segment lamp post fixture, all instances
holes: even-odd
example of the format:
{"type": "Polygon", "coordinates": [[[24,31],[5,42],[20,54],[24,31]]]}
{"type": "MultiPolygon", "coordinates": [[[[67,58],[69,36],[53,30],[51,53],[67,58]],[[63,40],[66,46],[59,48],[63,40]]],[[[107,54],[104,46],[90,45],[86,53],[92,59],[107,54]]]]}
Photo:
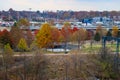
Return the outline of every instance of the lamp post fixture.
{"type": "Polygon", "coordinates": [[[30,13],[29,16],[29,21],[32,21],[31,14],[31,12],[32,8],[29,8],[30,13]]]}
{"type": "Polygon", "coordinates": [[[116,71],[120,70],[119,69],[120,60],[119,57],[119,46],[120,38],[117,38],[104,36],[103,38],[102,36],[102,40],[103,48],[104,50],[106,46],[106,42],[109,38],[110,40],[114,40],[118,43],[116,45],[116,49],[115,60],[114,58],[115,62],[114,60],[115,65],[116,66],[114,66],[116,71]]]}

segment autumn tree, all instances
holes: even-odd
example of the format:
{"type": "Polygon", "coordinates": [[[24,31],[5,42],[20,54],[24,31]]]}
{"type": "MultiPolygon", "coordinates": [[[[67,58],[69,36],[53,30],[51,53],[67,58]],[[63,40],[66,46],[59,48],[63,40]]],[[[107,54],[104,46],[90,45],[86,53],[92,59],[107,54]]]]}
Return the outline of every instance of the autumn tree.
{"type": "Polygon", "coordinates": [[[118,32],[119,30],[118,26],[113,26],[112,29],[112,35],[113,37],[117,37],[118,32]]]}
{"type": "Polygon", "coordinates": [[[59,42],[62,42],[60,43],[64,42],[64,37],[61,30],[60,32],[59,30],[59,42]]]}
{"type": "Polygon", "coordinates": [[[54,20],[50,20],[48,23],[52,26],[54,25],[54,20]]]}
{"type": "Polygon", "coordinates": [[[4,30],[0,32],[0,43],[3,45],[5,45],[9,43],[11,46],[13,44],[13,40],[11,36],[10,32],[8,32],[5,28],[4,30]]]}
{"type": "Polygon", "coordinates": [[[73,29],[73,33],[79,30],[77,27],[73,27],[72,31],[73,29]]]}
{"type": "Polygon", "coordinates": [[[102,28],[102,36],[106,36],[107,32],[107,29],[106,28],[102,28]]]}
{"type": "Polygon", "coordinates": [[[23,51],[27,51],[28,49],[28,47],[25,39],[23,38],[21,38],[19,42],[17,48],[18,46],[18,50],[23,51]]]}
{"type": "Polygon", "coordinates": [[[91,31],[87,31],[86,29],[86,38],[87,40],[91,40],[92,36],[93,36],[93,32],[91,31]]]}
{"type": "Polygon", "coordinates": [[[53,26],[51,30],[51,34],[52,40],[51,38],[52,42],[52,43],[53,48],[55,43],[56,45],[60,40],[59,41],[60,34],[58,29],[54,27],[53,26]]]}
{"type": "Polygon", "coordinates": [[[103,34],[102,31],[102,26],[100,25],[99,24],[96,28],[96,33],[99,33],[100,37],[101,40],[103,34]]]}
{"type": "Polygon", "coordinates": [[[40,30],[35,30],[34,33],[35,37],[39,31],[40,30]]]}
{"type": "Polygon", "coordinates": [[[10,31],[11,36],[13,40],[13,45],[12,45],[15,50],[17,47],[17,45],[20,39],[23,38],[23,31],[17,26],[13,26],[10,31]]]}
{"type": "Polygon", "coordinates": [[[93,44],[94,39],[93,41],[94,36],[94,32],[91,30],[90,30],[86,32],[87,34],[87,35],[86,39],[89,40],[90,40],[90,43],[91,49],[93,44]]]}
{"type": "Polygon", "coordinates": [[[28,29],[29,24],[30,25],[29,21],[25,18],[20,19],[17,23],[18,25],[18,26],[22,28],[23,29],[28,29]]]}
{"type": "Polygon", "coordinates": [[[25,38],[28,46],[29,48],[32,43],[34,39],[32,34],[30,30],[28,30],[25,35],[25,38]]]}
{"type": "Polygon", "coordinates": [[[51,26],[47,23],[46,23],[42,25],[39,31],[36,36],[36,42],[38,47],[41,48],[46,48],[50,46],[52,41],[50,40],[52,39],[51,32],[51,26]]]}
{"type": "Polygon", "coordinates": [[[86,38],[86,30],[82,28],[81,28],[73,34],[73,39],[78,42],[78,50],[80,47],[80,43],[82,45],[84,41],[86,38]]]}
{"type": "Polygon", "coordinates": [[[63,41],[65,45],[65,51],[66,53],[67,46],[67,42],[71,41],[70,40],[72,29],[71,28],[71,24],[69,22],[65,22],[62,28],[61,32],[63,36],[63,41]]]}
{"type": "Polygon", "coordinates": [[[106,36],[107,32],[106,28],[103,28],[100,24],[96,29],[96,33],[99,33],[100,37],[101,40],[103,36],[106,36]]]}
{"type": "Polygon", "coordinates": [[[5,45],[4,48],[4,52],[7,53],[11,53],[9,54],[13,53],[13,51],[9,43],[5,45]]]}
{"type": "Polygon", "coordinates": [[[104,34],[103,33],[103,29],[101,25],[98,25],[96,28],[96,33],[99,33],[100,35],[100,37],[101,39],[104,34]]]}
{"type": "Polygon", "coordinates": [[[99,24],[96,28],[96,32],[99,32],[101,35],[102,31],[102,26],[100,25],[99,24]]]}

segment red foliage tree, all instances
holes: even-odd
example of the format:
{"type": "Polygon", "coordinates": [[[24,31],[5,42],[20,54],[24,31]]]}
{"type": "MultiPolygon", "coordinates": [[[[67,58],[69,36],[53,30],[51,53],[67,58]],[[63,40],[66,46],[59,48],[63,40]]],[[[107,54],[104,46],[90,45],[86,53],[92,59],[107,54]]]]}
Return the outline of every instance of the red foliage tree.
{"type": "Polygon", "coordinates": [[[63,42],[64,41],[69,41],[70,39],[70,37],[72,33],[72,29],[69,27],[62,27],[61,32],[64,38],[63,42]]]}
{"type": "Polygon", "coordinates": [[[0,31],[0,43],[4,45],[8,44],[12,45],[13,44],[13,40],[10,34],[10,32],[9,32],[5,29],[2,31],[0,31]]]}
{"type": "Polygon", "coordinates": [[[59,41],[60,34],[58,29],[53,27],[51,31],[52,41],[56,43],[60,42],[59,41]]]}
{"type": "Polygon", "coordinates": [[[76,26],[74,27],[73,28],[73,33],[79,30],[76,26]]]}
{"type": "Polygon", "coordinates": [[[92,40],[91,39],[93,35],[92,31],[86,31],[87,35],[86,39],[88,40],[92,40]]]}
{"type": "Polygon", "coordinates": [[[33,36],[33,35],[30,30],[28,30],[25,35],[25,38],[29,48],[32,43],[34,39],[33,36]]]}
{"type": "Polygon", "coordinates": [[[64,43],[65,47],[65,51],[66,53],[67,46],[67,42],[69,42],[71,38],[72,32],[71,25],[69,23],[65,23],[61,30],[61,32],[63,36],[63,40],[62,40],[64,43]]]}
{"type": "Polygon", "coordinates": [[[24,37],[23,34],[22,30],[18,27],[16,26],[14,27],[12,27],[10,31],[11,36],[13,40],[13,47],[16,48],[20,39],[24,37]]]}
{"type": "Polygon", "coordinates": [[[34,33],[34,35],[38,35],[37,34],[39,31],[40,30],[35,30],[34,33]]]}

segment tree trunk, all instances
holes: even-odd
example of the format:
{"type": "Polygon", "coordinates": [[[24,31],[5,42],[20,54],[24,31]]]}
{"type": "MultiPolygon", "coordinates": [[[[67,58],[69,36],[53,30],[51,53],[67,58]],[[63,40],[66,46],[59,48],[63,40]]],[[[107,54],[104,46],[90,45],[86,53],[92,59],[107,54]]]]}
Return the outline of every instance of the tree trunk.
{"type": "Polygon", "coordinates": [[[65,50],[64,48],[65,51],[65,55],[67,52],[67,41],[65,41],[65,50]]]}

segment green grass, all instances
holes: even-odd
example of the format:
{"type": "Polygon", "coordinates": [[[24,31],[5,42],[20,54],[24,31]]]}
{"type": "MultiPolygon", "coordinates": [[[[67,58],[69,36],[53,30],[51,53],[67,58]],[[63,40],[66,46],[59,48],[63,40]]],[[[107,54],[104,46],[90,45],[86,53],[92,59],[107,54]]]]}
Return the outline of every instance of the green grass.
{"type": "MultiPolygon", "coordinates": [[[[109,44],[105,44],[114,52],[116,52],[117,43],[116,45],[116,43],[112,44],[108,43],[109,44]]],[[[120,51],[120,43],[119,45],[119,53],[120,51]]]]}
{"type": "MultiPolygon", "coordinates": [[[[99,50],[102,47],[102,44],[101,43],[95,43],[92,45],[92,49],[89,43],[85,44],[84,47],[81,49],[83,52],[88,52],[89,53],[89,52],[96,52],[96,51],[99,51],[99,50]]],[[[106,43],[106,46],[107,48],[111,49],[112,52],[116,52],[116,47],[117,46],[116,43],[111,44],[111,43],[106,43]]],[[[119,52],[120,52],[120,47],[119,47],[119,52]]],[[[120,45],[119,46],[120,46],[120,45]]]]}
{"type": "Polygon", "coordinates": [[[82,47],[81,51],[89,53],[91,52],[95,52],[99,50],[102,46],[101,44],[93,44],[92,48],[90,45],[91,44],[85,44],[83,48],[82,47]]]}

